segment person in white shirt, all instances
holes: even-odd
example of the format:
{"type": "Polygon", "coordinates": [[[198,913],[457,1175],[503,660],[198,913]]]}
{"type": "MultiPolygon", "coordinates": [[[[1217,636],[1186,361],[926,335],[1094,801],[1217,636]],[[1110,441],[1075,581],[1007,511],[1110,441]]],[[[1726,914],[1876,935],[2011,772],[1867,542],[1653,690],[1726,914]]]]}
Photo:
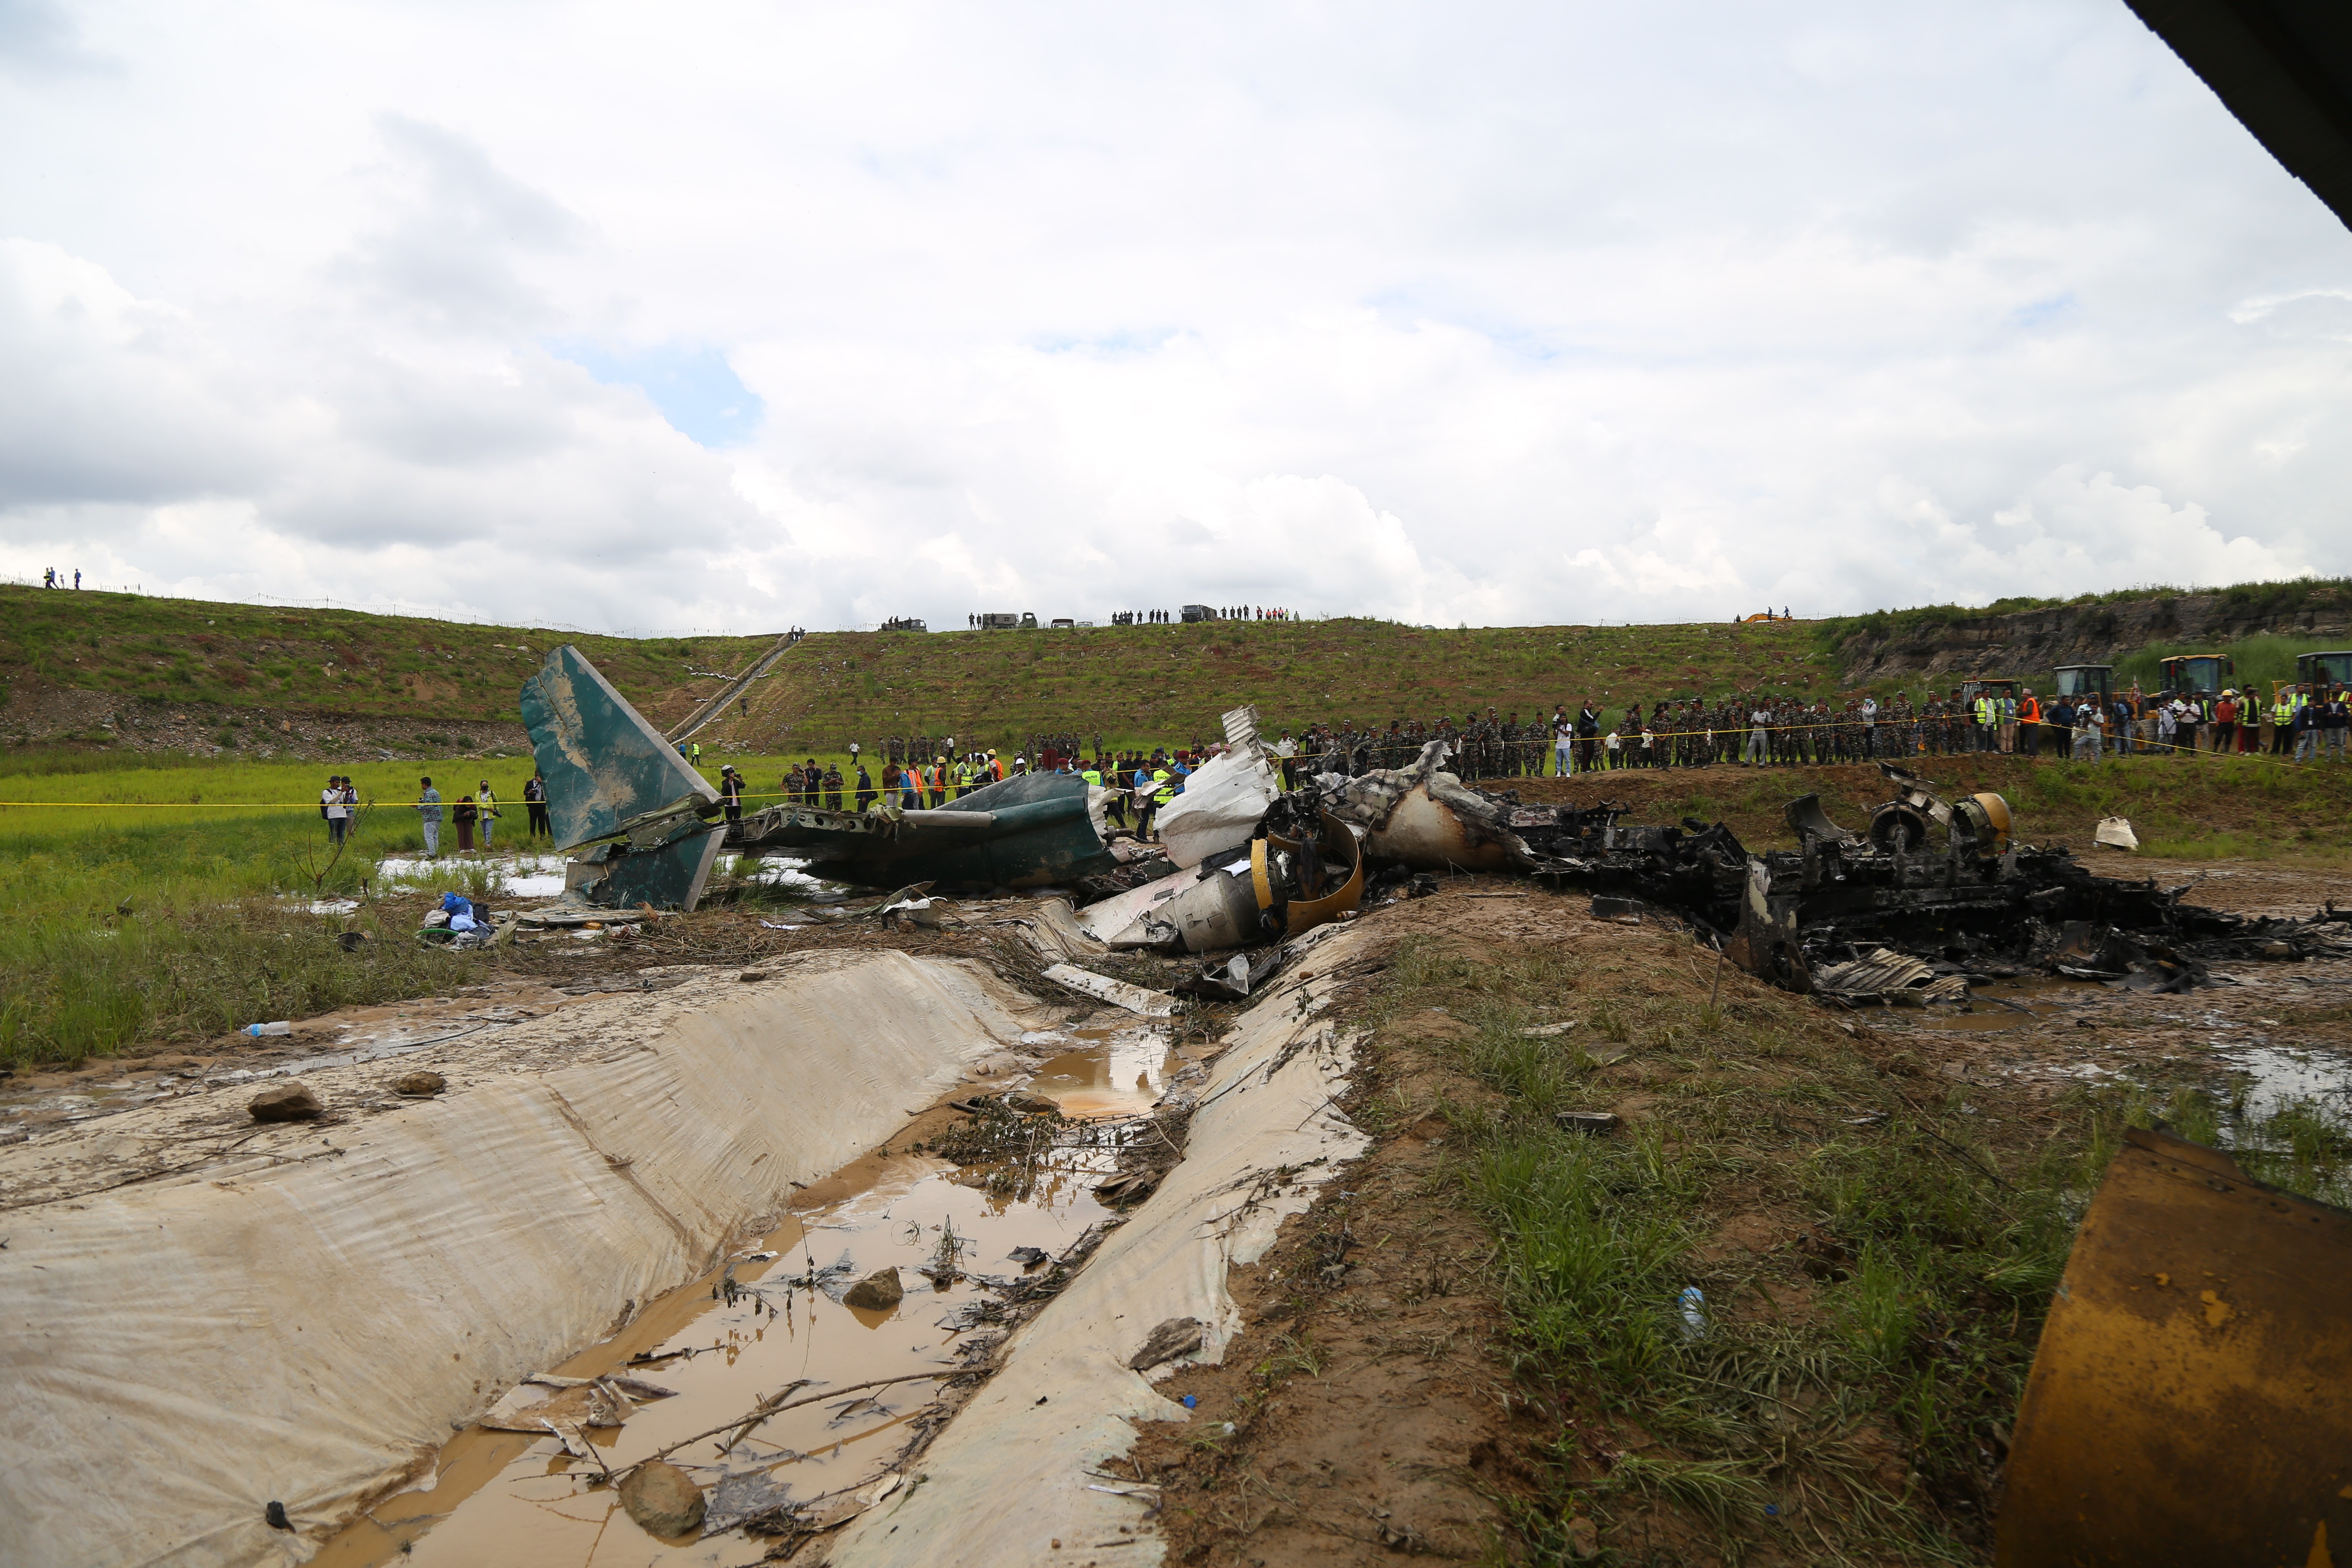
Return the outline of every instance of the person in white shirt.
{"type": "Polygon", "coordinates": [[[1556,776],[1568,776],[1572,773],[1576,731],[1573,720],[1562,709],[1557,709],[1551,722],[1556,776]]]}
{"type": "Polygon", "coordinates": [[[323,816],[328,824],[331,846],[339,847],[344,842],[349,820],[343,781],[339,774],[330,778],[320,798],[323,816]]]}
{"type": "Polygon", "coordinates": [[[2102,731],[2106,719],[2102,705],[2094,697],[2078,703],[2076,710],[2076,728],[2074,733],[2074,760],[2098,761],[2102,753],[2102,731]]]}
{"type": "Polygon", "coordinates": [[[1769,710],[1759,702],[1752,709],[1749,719],[1749,731],[1740,760],[1742,765],[1764,765],[1768,756],[1768,728],[1773,720],[1769,710]]]}

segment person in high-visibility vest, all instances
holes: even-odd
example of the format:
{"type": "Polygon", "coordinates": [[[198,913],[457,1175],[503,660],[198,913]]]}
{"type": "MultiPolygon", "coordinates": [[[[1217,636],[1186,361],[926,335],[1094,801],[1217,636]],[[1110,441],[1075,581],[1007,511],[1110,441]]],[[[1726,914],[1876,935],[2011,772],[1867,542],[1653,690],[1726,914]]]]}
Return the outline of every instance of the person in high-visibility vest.
{"type": "Polygon", "coordinates": [[[2272,709],[2273,730],[2271,755],[2288,755],[2294,732],[2295,708],[2291,689],[2282,688],[2276,694],[2272,709]]]}
{"type": "Polygon", "coordinates": [[[1153,769],[1148,787],[1151,792],[1144,798],[1142,817],[1139,828],[1139,836],[1147,839],[1152,837],[1152,830],[1159,810],[1168,802],[1173,799],[1178,792],[1176,781],[1164,766],[1153,769]]]}
{"type": "Polygon", "coordinates": [[[1974,702],[1975,717],[1978,729],[1976,750],[1985,752],[1993,750],[1997,736],[1998,713],[1994,700],[1990,695],[1980,694],[1974,702]]]}

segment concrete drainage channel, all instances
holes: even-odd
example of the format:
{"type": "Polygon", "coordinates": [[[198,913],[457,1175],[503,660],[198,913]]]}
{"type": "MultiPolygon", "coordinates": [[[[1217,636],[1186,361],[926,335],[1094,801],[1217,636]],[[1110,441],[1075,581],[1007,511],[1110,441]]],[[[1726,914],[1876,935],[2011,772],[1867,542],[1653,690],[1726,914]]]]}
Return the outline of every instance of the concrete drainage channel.
{"type": "Polygon", "coordinates": [[[1315,937],[1205,1064],[1168,1056],[1163,1028],[1066,996],[1024,997],[976,966],[884,952],[796,960],[753,986],[717,974],[645,1000],[600,999],[503,1031],[510,1072],[481,1058],[446,1097],[326,1135],[334,1159],[289,1153],[18,1211],[0,1289],[19,1438],[0,1477],[0,1560],[83,1563],[742,1563],[761,1554],[744,1527],[812,1536],[804,1562],[1034,1563],[1066,1543],[1134,1548],[1109,1561],[1158,1562],[1150,1489],[1106,1468],[1142,1420],[1186,1417],[1150,1385],[1186,1359],[1214,1359],[1237,1326],[1224,1269],[1255,1258],[1361,1141],[1333,1108],[1351,1049],[1317,1014],[1357,932],[1332,927],[1315,937]],[[940,1105],[1024,1079],[1070,1119],[1024,1161],[954,1163],[917,1148],[985,1121],[940,1105]],[[1184,1159],[1122,1217],[1093,1192],[1163,1094],[1192,1110],[1184,1159]],[[622,1507],[607,1476],[662,1450],[699,1489],[701,1524],[651,1535],[622,1507]],[[895,1266],[904,1299],[865,1306],[850,1286],[895,1266]],[[1171,1322],[1178,1352],[1140,1373],[1129,1365],[1171,1322]]]}

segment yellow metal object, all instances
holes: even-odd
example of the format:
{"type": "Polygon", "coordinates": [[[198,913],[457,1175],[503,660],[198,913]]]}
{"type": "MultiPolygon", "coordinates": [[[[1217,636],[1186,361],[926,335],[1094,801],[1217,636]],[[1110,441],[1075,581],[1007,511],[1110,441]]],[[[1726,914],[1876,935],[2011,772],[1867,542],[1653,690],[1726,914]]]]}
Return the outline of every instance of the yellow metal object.
{"type": "Polygon", "coordinates": [[[1992,843],[1996,850],[2006,850],[2011,843],[2011,809],[2003,795],[1985,791],[1970,797],[1984,810],[1985,817],[1992,831],[1992,843]]]}
{"type": "Polygon", "coordinates": [[[1265,838],[1256,838],[1251,842],[1251,869],[1253,887],[1260,910],[1271,910],[1275,902],[1274,892],[1267,859],[1268,847],[1265,838]]]}
{"type": "MultiPolygon", "coordinates": [[[[1347,876],[1337,878],[1333,890],[1314,900],[1293,898],[1286,905],[1286,935],[1296,936],[1360,908],[1365,883],[1364,858],[1360,846],[1347,824],[1327,811],[1320,818],[1319,848],[1328,872],[1336,872],[1336,864],[1343,858],[1349,863],[1347,876]]],[[[1267,839],[1257,841],[1253,849],[1253,872],[1264,864],[1265,846],[1296,854],[1300,847],[1298,842],[1270,834],[1267,839]]]]}
{"type": "Polygon", "coordinates": [[[2284,1193],[2245,1176],[2225,1154],[2168,1134],[2130,1129],[2083,1223],[2041,1341],[2018,1420],[1998,1530],[1995,1568],[2303,1568],[2334,1562],[2329,1542],[2352,1542],[2352,1213],[2284,1193]]]}

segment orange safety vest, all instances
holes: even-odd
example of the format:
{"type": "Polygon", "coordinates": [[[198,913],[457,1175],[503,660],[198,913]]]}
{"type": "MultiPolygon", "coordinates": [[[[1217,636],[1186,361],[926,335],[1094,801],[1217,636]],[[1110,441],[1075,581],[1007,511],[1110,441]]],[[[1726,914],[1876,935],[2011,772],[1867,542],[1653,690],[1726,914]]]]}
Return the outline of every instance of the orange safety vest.
{"type": "Polygon", "coordinates": [[[2037,700],[2029,695],[2020,705],[2019,717],[2021,721],[2029,723],[2039,722],[2041,715],[2040,707],[2037,700]]]}

